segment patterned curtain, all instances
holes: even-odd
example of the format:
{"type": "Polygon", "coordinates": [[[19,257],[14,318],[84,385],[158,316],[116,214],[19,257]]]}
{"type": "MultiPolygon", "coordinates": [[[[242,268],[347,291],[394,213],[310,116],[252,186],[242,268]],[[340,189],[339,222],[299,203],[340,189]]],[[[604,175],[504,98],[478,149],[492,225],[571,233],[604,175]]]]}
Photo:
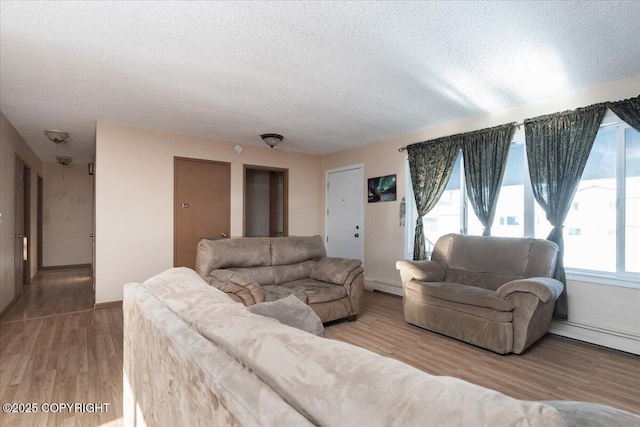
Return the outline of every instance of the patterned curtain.
{"type": "Polygon", "coordinates": [[[560,319],[567,319],[568,312],[567,305],[566,280],[563,263],[564,248],[563,243],[563,225],[578,185],[602,119],[607,107],[607,102],[579,109],[524,120],[527,158],[534,196],[536,200],[546,213],[547,220],[552,224],[553,228],[547,239],[556,242],[560,249],[556,268],[555,277],[565,285],[565,289],[556,303],[553,316],[560,319]]]}
{"type": "Polygon", "coordinates": [[[437,203],[443,192],[448,182],[462,142],[462,135],[454,135],[407,146],[408,157],[412,184],[418,215],[416,223],[413,260],[426,260],[425,238],[422,217],[428,213],[437,203]]]}
{"type": "Polygon", "coordinates": [[[462,145],[464,164],[464,170],[468,196],[475,213],[484,227],[483,236],[490,236],[502,180],[506,166],[509,149],[516,127],[514,123],[508,124],[465,134],[462,145]]]}
{"type": "Polygon", "coordinates": [[[640,132],[640,96],[631,99],[615,102],[611,102],[608,107],[619,117],[631,126],[636,130],[640,132]]]}

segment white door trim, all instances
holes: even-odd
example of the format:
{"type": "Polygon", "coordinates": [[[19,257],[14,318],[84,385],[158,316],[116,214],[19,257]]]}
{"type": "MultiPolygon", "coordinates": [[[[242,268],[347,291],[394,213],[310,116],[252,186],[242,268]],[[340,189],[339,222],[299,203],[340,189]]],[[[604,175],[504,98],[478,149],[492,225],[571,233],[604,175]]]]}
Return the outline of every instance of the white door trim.
{"type": "Polygon", "coordinates": [[[361,172],[361,189],[362,211],[362,216],[360,224],[362,224],[362,238],[360,242],[362,257],[362,263],[364,268],[364,262],[365,254],[364,249],[365,229],[364,225],[365,207],[364,201],[365,197],[364,186],[364,164],[362,163],[336,168],[325,170],[325,182],[324,186],[325,200],[324,211],[323,215],[324,219],[324,241],[326,246],[327,241],[326,241],[328,232],[327,219],[328,199],[329,195],[327,190],[329,182],[329,174],[339,172],[359,169],[361,172]]]}

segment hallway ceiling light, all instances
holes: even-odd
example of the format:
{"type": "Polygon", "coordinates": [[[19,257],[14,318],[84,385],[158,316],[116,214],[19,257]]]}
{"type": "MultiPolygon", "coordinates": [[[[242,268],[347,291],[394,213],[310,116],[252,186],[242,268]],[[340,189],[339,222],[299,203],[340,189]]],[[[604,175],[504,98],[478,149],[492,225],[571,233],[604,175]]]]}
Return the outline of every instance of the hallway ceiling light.
{"type": "Polygon", "coordinates": [[[277,145],[283,140],[283,136],[278,134],[271,133],[269,134],[264,134],[260,135],[263,140],[266,144],[272,148],[273,148],[277,145]]]}
{"type": "Polygon", "coordinates": [[[46,135],[48,139],[57,144],[66,144],[69,134],[66,132],[55,130],[45,130],[44,133],[46,135]]]}
{"type": "Polygon", "coordinates": [[[58,163],[64,166],[68,166],[69,165],[73,162],[73,158],[72,157],[64,156],[57,156],[56,159],[58,163]]]}

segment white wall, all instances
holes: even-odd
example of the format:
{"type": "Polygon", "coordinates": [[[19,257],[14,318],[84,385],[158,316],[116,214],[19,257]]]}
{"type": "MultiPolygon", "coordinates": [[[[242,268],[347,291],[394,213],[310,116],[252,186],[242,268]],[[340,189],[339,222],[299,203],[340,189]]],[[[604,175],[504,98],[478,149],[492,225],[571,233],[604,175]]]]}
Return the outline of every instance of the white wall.
{"type": "Polygon", "coordinates": [[[93,200],[93,177],[88,174],[87,164],[64,166],[58,164],[44,163],[43,218],[43,267],[85,264],[90,264],[92,260],[92,240],[90,236],[92,230],[93,200]]]}
{"type": "Polygon", "coordinates": [[[121,126],[97,122],[96,136],[96,304],[122,300],[124,284],[134,281],[140,282],[164,270],[173,266],[173,174],[174,156],[231,162],[231,236],[242,236],[243,200],[243,164],[258,165],[289,169],[289,231],[291,235],[306,235],[323,234],[323,220],[322,216],[323,184],[322,161],[320,157],[268,148],[246,146],[240,155],[233,150],[235,143],[215,141],[199,137],[121,126]]]}
{"type": "Polygon", "coordinates": [[[42,175],[42,161],[32,150],[2,113],[0,111],[0,211],[1,215],[0,230],[0,312],[6,308],[15,297],[14,284],[14,174],[16,154],[31,168],[31,242],[29,246],[30,268],[32,278],[37,272],[37,174],[42,175]]]}
{"type": "MultiPolygon", "coordinates": [[[[449,135],[481,129],[514,121],[521,122],[527,118],[582,107],[600,102],[621,100],[637,96],[640,92],[640,75],[634,77],[546,100],[434,127],[415,133],[374,143],[351,150],[323,157],[324,170],[336,168],[358,163],[364,163],[365,178],[391,174],[397,174],[397,202],[365,204],[364,247],[365,281],[367,287],[374,287],[391,292],[401,286],[399,274],[395,269],[395,261],[404,258],[404,228],[397,225],[400,199],[405,196],[406,181],[405,176],[405,164],[406,152],[398,153],[398,148],[409,144],[449,135]]],[[[561,325],[554,323],[553,332],[628,351],[640,352],[640,283],[635,289],[594,283],[587,284],[570,280],[568,284],[569,322],[561,325]],[[595,331],[599,327],[604,333],[595,331]]],[[[416,224],[406,224],[412,228],[416,224]]]]}

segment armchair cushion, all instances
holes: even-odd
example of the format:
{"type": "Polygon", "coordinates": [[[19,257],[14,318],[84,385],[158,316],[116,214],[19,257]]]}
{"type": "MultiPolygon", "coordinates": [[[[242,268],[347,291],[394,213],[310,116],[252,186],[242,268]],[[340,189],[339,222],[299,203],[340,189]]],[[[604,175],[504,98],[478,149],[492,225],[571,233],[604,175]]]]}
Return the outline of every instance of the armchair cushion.
{"type": "Polygon", "coordinates": [[[537,278],[532,278],[516,280],[506,283],[499,287],[496,292],[501,298],[505,298],[515,292],[526,292],[534,294],[540,299],[543,304],[553,300],[554,302],[559,296],[563,289],[562,283],[555,279],[542,277],[535,277],[537,278]]]}
{"type": "Polygon", "coordinates": [[[489,308],[497,311],[510,312],[514,310],[515,306],[513,302],[502,298],[497,295],[495,291],[485,289],[461,284],[445,282],[425,282],[411,281],[406,284],[407,289],[440,299],[473,306],[489,308]]]}

